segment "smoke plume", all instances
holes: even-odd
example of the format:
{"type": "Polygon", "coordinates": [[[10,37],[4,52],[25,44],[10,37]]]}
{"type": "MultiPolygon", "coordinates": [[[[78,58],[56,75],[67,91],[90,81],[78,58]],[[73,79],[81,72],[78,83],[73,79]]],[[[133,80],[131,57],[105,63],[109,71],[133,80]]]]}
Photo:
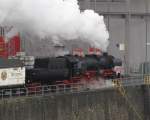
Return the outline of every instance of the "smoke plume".
{"type": "MultiPolygon", "coordinates": [[[[108,32],[104,23],[104,18],[92,10],[85,10],[81,12],[79,8],[79,6],[77,0],[0,0],[0,24],[5,25],[12,25],[16,27],[21,32],[28,32],[32,34],[37,35],[41,38],[50,38],[51,41],[57,41],[61,42],[61,40],[68,41],[66,42],[73,40],[79,40],[87,43],[94,47],[98,47],[105,51],[106,51],[108,44],[108,40],[109,36],[108,32]]],[[[44,43],[44,39],[42,39],[43,41],[44,43]]]]}

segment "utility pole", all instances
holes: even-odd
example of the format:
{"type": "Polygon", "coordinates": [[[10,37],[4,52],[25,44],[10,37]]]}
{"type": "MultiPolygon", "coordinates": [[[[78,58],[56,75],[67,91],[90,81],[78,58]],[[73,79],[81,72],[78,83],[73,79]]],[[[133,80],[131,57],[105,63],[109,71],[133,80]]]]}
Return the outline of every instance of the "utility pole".
{"type": "MultiPolygon", "coordinates": [[[[146,14],[145,19],[146,30],[146,34],[145,47],[145,62],[149,61],[148,60],[148,53],[147,49],[148,45],[148,16],[146,14]]],[[[145,8],[145,13],[148,14],[148,4],[149,6],[148,1],[149,0],[145,0],[145,6],[146,10],[145,8]]]]}

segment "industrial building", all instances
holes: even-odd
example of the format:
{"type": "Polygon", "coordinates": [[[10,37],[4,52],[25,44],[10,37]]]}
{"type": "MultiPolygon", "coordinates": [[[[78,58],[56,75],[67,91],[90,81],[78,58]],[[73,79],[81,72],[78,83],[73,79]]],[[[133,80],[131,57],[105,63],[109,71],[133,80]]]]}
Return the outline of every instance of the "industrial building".
{"type": "Polygon", "coordinates": [[[141,63],[148,61],[150,61],[150,10],[150,1],[148,0],[79,0],[79,3],[81,10],[88,9],[93,9],[101,15],[104,15],[105,19],[105,22],[107,26],[110,36],[109,40],[110,42],[108,50],[110,54],[112,54],[117,57],[122,58],[122,60],[124,60],[127,67],[130,72],[135,72],[139,70],[139,67],[141,63]],[[118,48],[119,45],[125,45],[125,50],[123,51],[118,48]]]}

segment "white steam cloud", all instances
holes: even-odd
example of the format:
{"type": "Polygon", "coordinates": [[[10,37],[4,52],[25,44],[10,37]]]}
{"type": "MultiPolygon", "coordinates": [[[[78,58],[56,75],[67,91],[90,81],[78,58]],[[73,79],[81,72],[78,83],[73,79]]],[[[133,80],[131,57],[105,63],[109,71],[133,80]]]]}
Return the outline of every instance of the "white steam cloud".
{"type": "Polygon", "coordinates": [[[77,0],[0,0],[0,24],[8,25],[12,25],[16,27],[21,31],[27,31],[32,33],[33,34],[38,35],[43,38],[46,37],[50,37],[52,41],[53,40],[61,41],[62,40],[80,40],[84,42],[86,42],[92,46],[101,48],[102,50],[106,51],[109,42],[108,41],[109,35],[105,25],[103,16],[100,16],[92,10],[86,10],[82,12],[80,11],[79,6],[77,0]]]}

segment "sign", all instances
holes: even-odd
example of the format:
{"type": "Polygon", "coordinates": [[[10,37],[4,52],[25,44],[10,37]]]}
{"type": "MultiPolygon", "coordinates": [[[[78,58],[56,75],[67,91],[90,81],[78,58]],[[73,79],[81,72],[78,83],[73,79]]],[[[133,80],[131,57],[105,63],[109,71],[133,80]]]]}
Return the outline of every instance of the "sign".
{"type": "Polygon", "coordinates": [[[148,46],[150,46],[150,42],[145,44],[148,46]]]}
{"type": "Polygon", "coordinates": [[[119,49],[120,51],[124,51],[125,49],[125,44],[121,43],[123,44],[119,44],[119,49]]]}
{"type": "Polygon", "coordinates": [[[7,73],[8,72],[5,71],[1,72],[1,78],[2,80],[6,80],[7,78],[7,73]]]}
{"type": "Polygon", "coordinates": [[[16,85],[20,85],[25,84],[25,67],[18,67],[16,68],[4,68],[0,69],[0,86],[5,86],[16,85]]]}

